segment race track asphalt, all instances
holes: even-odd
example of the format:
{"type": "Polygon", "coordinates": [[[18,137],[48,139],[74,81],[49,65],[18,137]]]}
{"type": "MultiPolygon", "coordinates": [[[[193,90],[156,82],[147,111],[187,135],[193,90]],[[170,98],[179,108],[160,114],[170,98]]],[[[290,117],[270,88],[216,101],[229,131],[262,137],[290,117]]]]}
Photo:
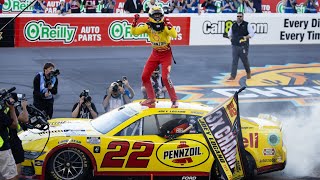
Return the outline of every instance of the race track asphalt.
{"type": "MultiPolygon", "coordinates": [[[[59,94],[55,97],[54,112],[54,117],[70,117],[73,104],[78,101],[80,92],[85,89],[89,89],[94,102],[98,109],[100,115],[104,112],[101,103],[106,91],[106,87],[123,76],[127,76],[130,83],[136,93],[135,99],[141,99],[142,97],[140,90],[142,69],[151,51],[151,47],[98,47],[86,48],[78,47],[76,48],[0,48],[0,88],[9,88],[13,86],[17,88],[16,92],[26,93],[30,103],[32,102],[32,85],[33,79],[37,72],[42,71],[44,63],[49,61],[54,63],[61,73],[59,76],[59,94]]],[[[231,54],[231,46],[195,46],[189,47],[177,46],[173,48],[173,53],[177,63],[173,65],[172,69],[171,78],[175,86],[212,84],[213,78],[230,72],[232,59],[231,54]]],[[[302,64],[320,63],[320,57],[319,55],[320,45],[257,45],[255,46],[250,46],[249,59],[252,67],[263,67],[270,65],[302,64]]],[[[259,112],[277,114],[284,116],[293,112],[310,112],[313,106],[296,106],[291,103],[255,102],[254,106],[248,102],[241,105],[242,115],[249,116],[256,116],[259,112]]],[[[275,173],[273,175],[264,176],[260,178],[273,179],[294,179],[287,174],[275,173]]],[[[320,179],[319,166],[317,166],[313,172],[312,177],[320,179]]],[[[242,62],[239,62],[239,70],[243,70],[242,62]]],[[[177,94],[181,99],[186,97],[182,94],[177,94]]],[[[309,178],[306,174],[302,179],[309,178]]],[[[317,153],[320,154],[318,149],[317,153]]]]}

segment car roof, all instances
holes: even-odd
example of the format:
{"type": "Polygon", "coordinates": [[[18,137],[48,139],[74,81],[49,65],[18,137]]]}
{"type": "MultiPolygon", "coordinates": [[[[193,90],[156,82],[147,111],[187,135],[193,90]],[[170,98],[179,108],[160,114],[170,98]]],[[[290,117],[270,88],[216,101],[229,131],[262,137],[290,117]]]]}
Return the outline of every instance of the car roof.
{"type": "MultiPolygon", "coordinates": [[[[210,111],[214,108],[201,103],[195,102],[178,101],[179,105],[178,108],[171,108],[172,103],[170,100],[166,99],[160,99],[162,100],[157,100],[156,103],[155,108],[162,108],[179,109],[186,109],[195,110],[206,111],[210,111]]],[[[139,112],[141,112],[149,108],[145,106],[141,106],[140,103],[144,100],[135,100],[135,101],[129,104],[126,105],[129,106],[133,108],[139,112]]]]}

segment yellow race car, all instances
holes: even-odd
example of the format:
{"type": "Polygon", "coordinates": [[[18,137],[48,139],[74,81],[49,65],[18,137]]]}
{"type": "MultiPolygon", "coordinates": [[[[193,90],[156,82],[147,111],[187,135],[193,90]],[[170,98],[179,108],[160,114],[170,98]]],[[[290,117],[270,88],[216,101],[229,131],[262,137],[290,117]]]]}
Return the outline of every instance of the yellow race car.
{"type": "MultiPolygon", "coordinates": [[[[216,166],[217,162],[212,154],[197,122],[198,118],[202,117],[214,108],[199,103],[179,102],[179,108],[171,109],[171,101],[159,100],[156,104],[156,108],[149,108],[143,107],[136,101],[104,114],[93,120],[68,118],[49,120],[50,126],[49,131],[30,130],[23,132],[19,135],[23,143],[26,160],[22,164],[22,174],[26,177],[36,179],[89,179],[94,176],[108,176],[116,178],[153,179],[178,179],[182,180],[193,179],[211,179],[219,174],[219,170],[216,166]],[[191,128],[186,131],[186,126],[191,128]],[[170,137],[167,132],[170,132],[170,137]]],[[[262,118],[241,118],[242,131],[247,158],[250,169],[250,176],[284,169],[286,162],[286,149],[283,142],[281,123],[269,115],[262,118]]]]}

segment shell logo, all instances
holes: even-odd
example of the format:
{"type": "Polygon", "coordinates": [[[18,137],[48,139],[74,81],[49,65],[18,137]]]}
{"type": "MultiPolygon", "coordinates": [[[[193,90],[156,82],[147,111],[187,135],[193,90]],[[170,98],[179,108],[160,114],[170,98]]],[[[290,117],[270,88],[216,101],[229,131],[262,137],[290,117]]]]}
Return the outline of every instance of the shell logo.
{"type": "Polygon", "coordinates": [[[188,168],[197,166],[207,161],[209,157],[210,153],[208,148],[206,145],[199,141],[188,139],[175,139],[177,140],[168,141],[163,144],[158,148],[156,153],[157,157],[158,160],[163,164],[170,167],[179,168],[188,168]]]}

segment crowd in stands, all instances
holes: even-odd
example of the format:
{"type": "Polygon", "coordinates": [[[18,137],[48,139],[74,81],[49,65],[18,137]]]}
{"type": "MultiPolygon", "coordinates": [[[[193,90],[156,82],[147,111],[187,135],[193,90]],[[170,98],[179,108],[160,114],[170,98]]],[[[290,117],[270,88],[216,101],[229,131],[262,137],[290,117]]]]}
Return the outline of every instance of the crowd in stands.
{"type": "MultiPolygon", "coordinates": [[[[123,8],[125,13],[147,13],[151,7],[162,4],[165,13],[215,13],[219,12],[224,13],[235,13],[239,12],[248,13],[262,13],[262,0],[202,0],[200,3],[200,0],[170,0],[166,1],[152,0],[148,0],[145,2],[142,0],[126,0],[123,8]],[[143,5],[144,2],[147,5],[143,5]],[[164,4],[164,2],[168,2],[164,4]]],[[[60,0],[59,6],[57,8],[57,14],[81,13],[84,8],[86,13],[97,13],[97,7],[101,5],[101,13],[115,13],[116,4],[116,0],[60,0]]],[[[297,0],[282,0],[283,7],[284,13],[297,13],[296,7],[297,3],[297,0]]],[[[305,8],[305,13],[317,13],[319,5],[318,0],[306,0],[303,4],[305,8]]],[[[32,13],[44,13],[47,6],[46,0],[35,0],[32,5],[33,9],[32,13]]],[[[2,7],[6,0],[0,0],[0,14],[2,11],[2,7]]]]}

